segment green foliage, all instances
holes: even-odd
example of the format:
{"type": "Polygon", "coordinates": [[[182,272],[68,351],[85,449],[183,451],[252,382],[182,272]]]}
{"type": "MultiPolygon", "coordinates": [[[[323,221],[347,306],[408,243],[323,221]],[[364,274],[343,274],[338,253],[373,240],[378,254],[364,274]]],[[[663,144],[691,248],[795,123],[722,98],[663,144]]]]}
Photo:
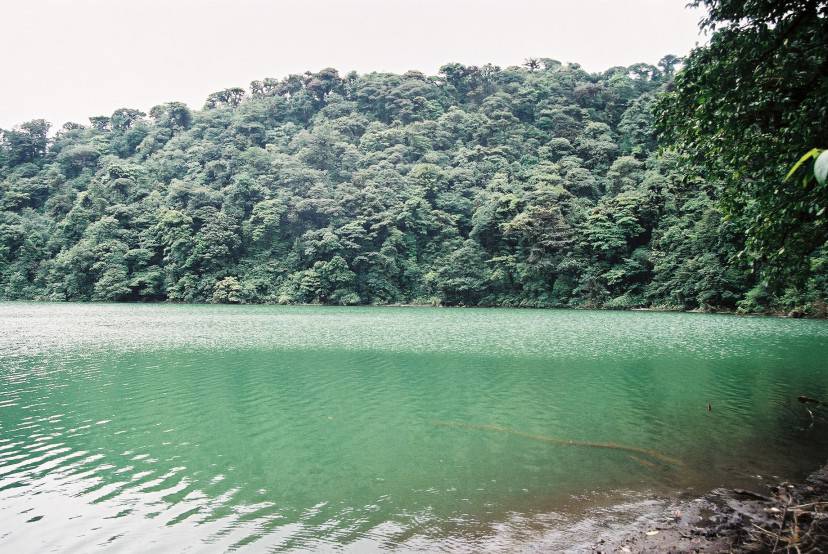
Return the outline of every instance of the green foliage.
{"type": "Polygon", "coordinates": [[[231,276],[232,277],[226,277],[217,282],[213,287],[212,302],[215,303],[228,303],[235,304],[241,302],[242,287],[236,278],[231,276]]]}
{"type": "MultiPolygon", "coordinates": [[[[147,114],[126,108],[91,119],[92,126],[66,125],[49,141],[47,123],[36,120],[4,133],[0,148],[0,297],[14,299],[205,302],[364,304],[409,302],[452,305],[585,306],[624,309],[654,305],[694,309],[736,309],[761,278],[732,260],[744,246],[734,222],[724,219],[716,204],[717,181],[692,180],[673,152],[656,153],[652,106],[674,72],[678,59],[666,56],[658,68],[644,64],[594,74],[548,59],[529,59],[523,67],[445,65],[435,77],[415,72],[340,76],[334,69],[252,82],[249,91],[233,87],[210,95],[202,112],[176,102],[158,105],[147,114]]],[[[826,296],[825,253],[812,260],[811,276],[784,302],[814,305],[826,296]]],[[[783,298],[746,298],[757,310],[783,298]]]]}
{"type": "Polygon", "coordinates": [[[721,186],[718,193],[725,213],[747,236],[745,254],[767,276],[772,291],[781,292],[788,286],[805,287],[811,274],[810,260],[828,239],[828,187],[817,179],[787,180],[783,179],[794,161],[811,148],[828,146],[828,50],[825,46],[828,33],[828,3],[824,0],[792,0],[776,1],[694,0],[693,5],[707,7],[708,14],[701,26],[712,33],[708,45],[693,50],[670,91],[659,100],[658,126],[665,139],[687,155],[696,172],[721,186]]]}

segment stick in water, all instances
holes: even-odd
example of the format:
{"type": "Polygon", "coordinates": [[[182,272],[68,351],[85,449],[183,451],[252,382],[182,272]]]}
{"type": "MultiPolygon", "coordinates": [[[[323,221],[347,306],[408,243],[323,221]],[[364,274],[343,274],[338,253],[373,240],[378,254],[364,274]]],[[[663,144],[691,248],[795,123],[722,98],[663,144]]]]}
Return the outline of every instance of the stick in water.
{"type": "Polygon", "coordinates": [[[630,453],[643,455],[671,465],[684,465],[681,461],[654,450],[632,446],[621,445],[613,443],[605,443],[562,439],[518,431],[491,424],[473,424],[450,421],[435,421],[434,424],[440,426],[458,428],[492,431],[509,434],[543,442],[554,444],[626,451],[630,453]]]}

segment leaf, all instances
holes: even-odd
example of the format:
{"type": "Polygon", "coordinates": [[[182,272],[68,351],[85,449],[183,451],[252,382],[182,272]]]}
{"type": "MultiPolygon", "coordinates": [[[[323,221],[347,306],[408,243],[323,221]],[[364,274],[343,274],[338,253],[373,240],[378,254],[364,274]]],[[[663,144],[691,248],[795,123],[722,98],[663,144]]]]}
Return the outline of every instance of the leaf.
{"type": "Polygon", "coordinates": [[[816,148],[813,148],[801,157],[791,169],[786,176],[784,180],[786,181],[809,159],[816,156],[820,154],[820,150],[816,148]]]}
{"type": "Polygon", "coordinates": [[[821,151],[814,164],[814,175],[821,186],[824,186],[828,180],[828,149],[821,151]]]}

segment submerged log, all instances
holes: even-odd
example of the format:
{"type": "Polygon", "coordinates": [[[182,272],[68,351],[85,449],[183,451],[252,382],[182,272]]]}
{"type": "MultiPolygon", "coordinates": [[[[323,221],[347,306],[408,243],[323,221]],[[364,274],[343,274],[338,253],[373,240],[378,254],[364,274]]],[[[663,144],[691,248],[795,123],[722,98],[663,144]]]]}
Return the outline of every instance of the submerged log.
{"type": "Polygon", "coordinates": [[[491,424],[473,424],[451,421],[435,421],[434,424],[438,426],[467,429],[490,431],[508,434],[547,443],[561,445],[625,451],[629,453],[642,455],[669,465],[684,466],[683,462],[655,450],[633,446],[610,443],[584,441],[558,438],[518,431],[491,424]]]}

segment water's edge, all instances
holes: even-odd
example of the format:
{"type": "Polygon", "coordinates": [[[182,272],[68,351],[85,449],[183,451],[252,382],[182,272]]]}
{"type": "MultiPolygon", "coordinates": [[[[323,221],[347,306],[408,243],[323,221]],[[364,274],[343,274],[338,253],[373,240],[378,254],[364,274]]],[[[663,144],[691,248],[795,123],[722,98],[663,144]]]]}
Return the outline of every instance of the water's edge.
{"type": "Polygon", "coordinates": [[[751,490],[719,488],[691,500],[676,497],[654,504],[652,510],[638,516],[627,526],[615,526],[599,532],[591,544],[572,545],[572,549],[587,550],[597,553],[622,552],[660,552],[713,551],[742,552],[783,548],[787,545],[798,547],[797,551],[824,545],[824,533],[828,528],[825,516],[825,508],[828,503],[828,463],[811,473],[806,479],[794,484],[782,481],[766,486],[764,490],[751,490]]]}
{"type": "Polygon", "coordinates": [[[790,311],[772,310],[760,312],[742,312],[734,310],[711,309],[695,309],[689,310],[664,306],[620,308],[612,308],[589,306],[545,306],[479,305],[474,306],[412,303],[359,304],[353,305],[298,303],[283,304],[266,302],[248,303],[218,304],[202,302],[151,301],[141,302],[94,301],[72,300],[63,301],[32,299],[0,299],[0,303],[24,303],[50,305],[78,304],[91,305],[165,305],[188,306],[283,306],[333,308],[351,307],[356,308],[432,308],[455,309],[497,309],[550,311],[563,310],[610,312],[637,312],[721,315],[741,317],[760,317],[792,319],[828,320],[828,313],[809,313],[796,310],[790,311]]]}

